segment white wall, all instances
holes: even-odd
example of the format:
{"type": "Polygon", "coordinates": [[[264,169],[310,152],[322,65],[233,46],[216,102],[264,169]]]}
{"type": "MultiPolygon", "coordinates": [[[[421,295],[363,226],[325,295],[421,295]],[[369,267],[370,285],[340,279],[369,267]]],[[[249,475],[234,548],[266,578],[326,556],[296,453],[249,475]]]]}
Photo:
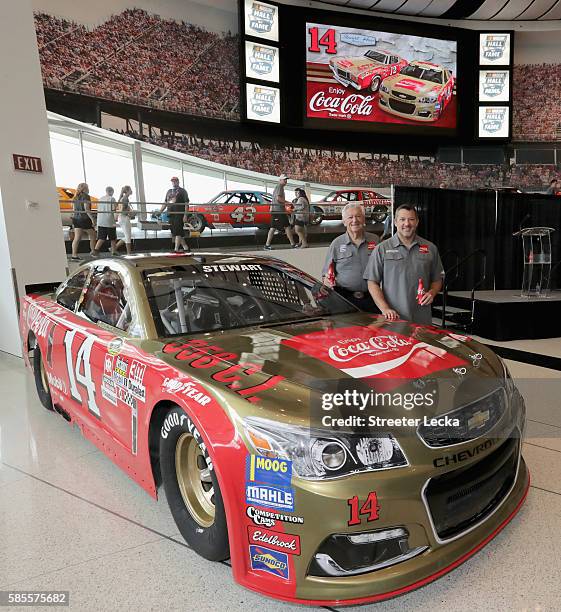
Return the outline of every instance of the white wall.
{"type": "Polygon", "coordinates": [[[0,350],[21,356],[21,345],[18,328],[17,311],[12,274],[15,269],[19,293],[23,294],[27,284],[64,280],[66,261],[49,139],[47,119],[33,19],[31,0],[19,0],[15,2],[0,2],[0,139],[0,350]],[[43,168],[43,174],[32,174],[13,170],[12,153],[41,157],[43,168]],[[37,202],[37,208],[27,208],[26,201],[37,202]]]}
{"type": "Polygon", "coordinates": [[[561,29],[556,31],[546,31],[538,32],[534,31],[516,32],[515,39],[514,60],[515,64],[540,64],[542,63],[561,64],[561,29]]]}

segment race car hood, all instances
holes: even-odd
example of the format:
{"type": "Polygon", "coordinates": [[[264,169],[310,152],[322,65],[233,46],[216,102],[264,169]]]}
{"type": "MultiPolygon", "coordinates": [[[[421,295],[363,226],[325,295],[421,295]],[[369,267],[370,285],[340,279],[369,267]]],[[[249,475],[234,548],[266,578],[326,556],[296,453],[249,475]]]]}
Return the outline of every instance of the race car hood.
{"type": "MultiPolygon", "coordinates": [[[[387,322],[381,317],[358,313],[344,316],[323,318],[297,323],[278,324],[227,332],[217,332],[196,337],[175,338],[164,343],[160,354],[163,359],[211,389],[235,393],[256,406],[283,406],[284,412],[296,414],[310,404],[310,397],[341,386],[384,391],[394,389],[419,389],[429,384],[439,386],[439,396],[445,397],[447,387],[463,387],[462,396],[466,402],[483,395],[482,384],[465,384],[475,380],[496,386],[503,377],[502,365],[494,353],[471,339],[433,328],[415,325],[405,321],[387,322]]],[[[439,412],[450,411],[450,403],[446,400],[439,412]]]]}
{"type": "Polygon", "coordinates": [[[434,92],[438,92],[442,86],[430,81],[426,81],[412,77],[400,75],[399,74],[393,77],[390,77],[384,80],[384,85],[392,90],[405,93],[410,95],[414,94],[418,96],[424,96],[434,92]]]}
{"type": "Polygon", "coordinates": [[[372,70],[384,65],[384,64],[370,58],[360,57],[349,57],[347,58],[340,58],[336,60],[332,60],[331,63],[337,67],[349,71],[354,72],[357,74],[368,70],[372,70]]]}

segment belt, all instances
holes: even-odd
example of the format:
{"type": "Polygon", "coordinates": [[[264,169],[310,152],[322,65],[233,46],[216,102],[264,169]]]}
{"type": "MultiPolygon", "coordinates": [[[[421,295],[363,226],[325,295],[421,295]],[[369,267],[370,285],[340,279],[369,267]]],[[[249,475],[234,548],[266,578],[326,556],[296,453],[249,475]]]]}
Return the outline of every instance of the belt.
{"type": "Polygon", "coordinates": [[[342,293],[349,295],[351,295],[356,299],[363,299],[369,294],[365,292],[359,291],[353,291],[337,285],[336,289],[342,293]]]}

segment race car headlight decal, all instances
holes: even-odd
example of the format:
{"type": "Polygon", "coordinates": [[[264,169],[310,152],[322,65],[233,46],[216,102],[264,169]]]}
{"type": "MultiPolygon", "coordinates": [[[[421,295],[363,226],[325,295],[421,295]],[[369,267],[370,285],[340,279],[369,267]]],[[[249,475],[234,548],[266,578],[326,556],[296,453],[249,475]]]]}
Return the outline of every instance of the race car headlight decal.
{"type": "Polygon", "coordinates": [[[322,430],[315,430],[310,428],[280,423],[257,417],[249,417],[243,420],[247,436],[254,450],[259,454],[271,457],[275,456],[291,460],[294,472],[302,479],[317,480],[338,477],[360,472],[389,469],[408,465],[407,460],[395,438],[390,434],[378,434],[370,436],[338,433],[335,437],[322,430]]]}
{"type": "Polygon", "coordinates": [[[438,96],[434,95],[423,97],[418,99],[419,103],[423,103],[430,104],[436,102],[438,96]]]}

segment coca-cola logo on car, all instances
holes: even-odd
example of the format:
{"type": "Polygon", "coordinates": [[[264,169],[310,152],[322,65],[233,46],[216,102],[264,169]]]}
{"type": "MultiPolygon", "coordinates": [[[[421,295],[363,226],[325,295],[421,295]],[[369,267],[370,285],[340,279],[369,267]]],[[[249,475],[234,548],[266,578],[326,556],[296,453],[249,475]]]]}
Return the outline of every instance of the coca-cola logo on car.
{"type": "Polygon", "coordinates": [[[338,115],[359,116],[368,116],[373,112],[374,95],[364,95],[356,93],[346,93],[344,89],[330,87],[327,92],[323,90],[319,91],[312,96],[309,102],[309,107],[310,111],[318,112],[325,111],[338,115]]]}
{"type": "Polygon", "coordinates": [[[358,357],[366,355],[376,355],[382,352],[394,351],[413,344],[413,340],[392,335],[384,336],[373,336],[367,339],[358,339],[340,340],[337,344],[330,347],[328,351],[329,357],[337,362],[348,362],[358,357]]]}

